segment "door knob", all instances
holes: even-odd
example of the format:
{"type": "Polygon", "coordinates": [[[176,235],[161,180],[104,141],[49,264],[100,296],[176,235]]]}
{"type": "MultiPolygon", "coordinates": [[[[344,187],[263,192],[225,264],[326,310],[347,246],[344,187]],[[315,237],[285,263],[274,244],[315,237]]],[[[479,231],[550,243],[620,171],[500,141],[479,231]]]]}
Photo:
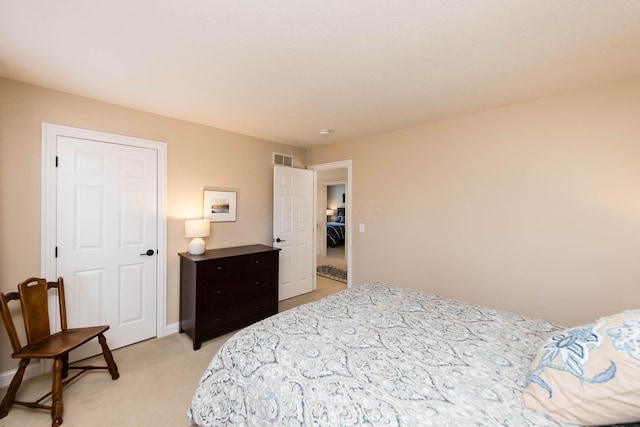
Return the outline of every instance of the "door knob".
{"type": "Polygon", "coordinates": [[[150,256],[154,255],[155,251],[151,249],[150,249],[145,252],[147,253],[142,253],[139,255],[144,256],[150,256]]]}
{"type": "Polygon", "coordinates": [[[280,243],[281,242],[286,242],[286,240],[283,240],[279,238],[276,238],[276,242],[280,243]]]}

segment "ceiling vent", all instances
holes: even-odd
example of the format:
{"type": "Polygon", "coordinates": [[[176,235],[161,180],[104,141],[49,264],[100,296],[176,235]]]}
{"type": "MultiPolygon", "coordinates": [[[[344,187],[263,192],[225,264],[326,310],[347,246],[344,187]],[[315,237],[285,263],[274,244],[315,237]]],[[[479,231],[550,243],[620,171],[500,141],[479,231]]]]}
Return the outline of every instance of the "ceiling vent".
{"type": "Polygon", "coordinates": [[[286,155],[285,154],[273,153],[273,164],[276,165],[280,165],[285,166],[292,167],[292,156],[286,155]]]}

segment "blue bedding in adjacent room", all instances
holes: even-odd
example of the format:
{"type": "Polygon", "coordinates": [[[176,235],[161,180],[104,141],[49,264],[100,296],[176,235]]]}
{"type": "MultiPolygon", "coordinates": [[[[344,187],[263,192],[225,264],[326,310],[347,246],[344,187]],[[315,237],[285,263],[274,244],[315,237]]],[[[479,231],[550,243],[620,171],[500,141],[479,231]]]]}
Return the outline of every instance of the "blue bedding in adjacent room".
{"type": "Polygon", "coordinates": [[[327,228],[327,246],[331,247],[335,247],[339,246],[344,245],[345,241],[345,224],[337,222],[327,222],[326,226],[327,228]]]}

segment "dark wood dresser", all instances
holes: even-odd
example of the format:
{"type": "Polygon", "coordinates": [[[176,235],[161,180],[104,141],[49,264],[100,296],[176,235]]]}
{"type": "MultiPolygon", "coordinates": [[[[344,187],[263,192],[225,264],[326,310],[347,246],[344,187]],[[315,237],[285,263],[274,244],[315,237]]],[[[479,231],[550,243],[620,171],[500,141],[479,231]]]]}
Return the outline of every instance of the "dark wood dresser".
{"type": "Polygon", "coordinates": [[[278,280],[279,248],[262,245],[245,246],[207,250],[203,255],[192,255],[188,253],[180,253],[180,333],[186,332],[193,339],[193,349],[198,350],[204,340],[210,339],[257,322],[278,312],[278,280]]]}

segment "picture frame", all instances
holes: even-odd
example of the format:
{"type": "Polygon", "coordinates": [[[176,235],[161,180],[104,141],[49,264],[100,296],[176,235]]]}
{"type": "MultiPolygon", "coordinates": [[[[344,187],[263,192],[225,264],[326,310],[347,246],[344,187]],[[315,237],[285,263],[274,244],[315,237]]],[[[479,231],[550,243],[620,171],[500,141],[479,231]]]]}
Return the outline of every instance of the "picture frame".
{"type": "Polygon", "coordinates": [[[237,218],[237,191],[211,190],[204,190],[203,203],[203,218],[207,219],[211,222],[235,222],[237,218]]]}

